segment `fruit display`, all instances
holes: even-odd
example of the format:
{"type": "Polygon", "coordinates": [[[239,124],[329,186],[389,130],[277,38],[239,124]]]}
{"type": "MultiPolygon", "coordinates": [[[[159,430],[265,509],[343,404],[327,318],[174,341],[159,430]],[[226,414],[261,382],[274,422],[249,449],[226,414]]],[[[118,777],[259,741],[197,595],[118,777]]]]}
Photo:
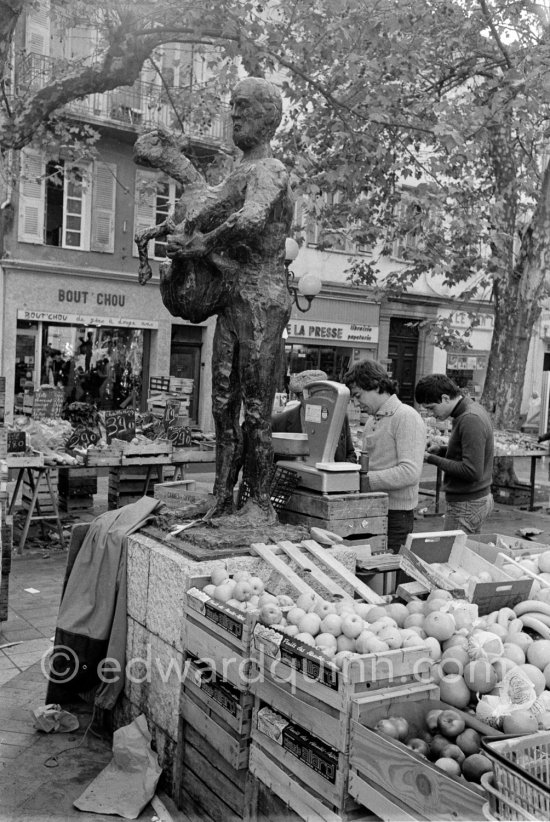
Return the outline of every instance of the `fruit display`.
{"type": "Polygon", "coordinates": [[[213,570],[211,581],[203,590],[205,594],[240,610],[257,612],[258,621],[264,625],[277,630],[316,650],[341,669],[345,660],[362,655],[401,648],[426,647],[427,654],[431,653],[431,646],[425,642],[426,634],[416,629],[414,617],[410,624],[408,620],[412,613],[405,604],[395,603],[380,606],[372,605],[360,600],[342,599],[331,602],[314,593],[304,593],[294,599],[286,595],[274,595],[265,591],[262,580],[244,571],[237,572],[231,580],[224,568],[213,570]]]}
{"type": "Polygon", "coordinates": [[[467,727],[466,719],[458,710],[435,708],[427,712],[422,729],[412,724],[404,716],[396,715],[381,719],[374,725],[374,730],[401,742],[418,755],[431,761],[434,765],[452,776],[461,777],[471,782],[480,783],[482,774],[493,771],[491,761],[481,753],[481,738],[479,732],[473,728],[467,727]]]}
{"type": "MultiPolygon", "coordinates": [[[[545,447],[538,443],[536,439],[524,433],[517,431],[513,431],[500,430],[494,432],[494,457],[507,456],[528,456],[531,454],[539,454],[547,452],[545,447]]],[[[427,425],[427,440],[429,446],[435,446],[446,447],[448,444],[449,436],[444,433],[433,426],[427,425]]]]}
{"type": "Polygon", "coordinates": [[[548,551],[527,555],[523,555],[519,560],[511,557],[503,559],[503,570],[510,576],[514,578],[519,578],[526,575],[534,581],[531,595],[544,602],[550,603],[550,547],[548,551]]]}
{"type": "Polygon", "coordinates": [[[494,431],[495,456],[506,456],[523,455],[546,453],[546,449],[537,442],[537,440],[521,432],[513,431],[494,431]]]}

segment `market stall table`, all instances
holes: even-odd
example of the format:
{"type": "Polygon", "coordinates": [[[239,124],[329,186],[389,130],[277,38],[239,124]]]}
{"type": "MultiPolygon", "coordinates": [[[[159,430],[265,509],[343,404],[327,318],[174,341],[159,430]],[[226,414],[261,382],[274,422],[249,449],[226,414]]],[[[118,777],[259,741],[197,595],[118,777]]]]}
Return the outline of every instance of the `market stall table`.
{"type": "Polygon", "coordinates": [[[12,513],[22,483],[26,472],[32,494],[24,522],[18,546],[17,553],[21,554],[25,545],[31,523],[35,521],[39,521],[44,533],[44,522],[55,519],[60,540],[60,546],[64,548],[63,528],[56,496],[53,491],[50,474],[52,466],[44,464],[43,455],[18,457],[12,457],[8,456],[7,461],[8,469],[17,469],[17,476],[15,486],[8,508],[8,515],[12,513]],[[41,478],[45,480],[52,508],[53,514],[42,513],[38,497],[41,478]]]}

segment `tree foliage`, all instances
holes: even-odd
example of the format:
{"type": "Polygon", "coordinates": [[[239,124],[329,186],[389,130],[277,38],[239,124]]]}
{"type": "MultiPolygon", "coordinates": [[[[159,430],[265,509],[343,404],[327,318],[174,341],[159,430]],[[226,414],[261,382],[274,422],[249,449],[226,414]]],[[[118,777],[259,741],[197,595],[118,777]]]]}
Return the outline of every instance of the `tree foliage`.
{"type": "MultiPolygon", "coordinates": [[[[169,0],[106,0],[92,4],[76,0],[51,0],[56,13],[76,24],[92,23],[101,32],[93,62],[58,61],[46,86],[17,97],[10,86],[10,50],[16,21],[32,0],[0,0],[0,68],[3,78],[0,106],[0,150],[19,149],[39,134],[45,139],[64,128],[63,105],[81,96],[132,84],[163,42],[193,43],[216,61],[216,86],[201,92],[205,108],[233,80],[236,60],[251,74],[279,73],[288,104],[288,126],[280,136],[280,152],[293,169],[298,189],[311,201],[328,240],[338,231],[374,251],[351,269],[356,282],[376,283],[380,256],[388,254],[395,240],[403,240],[405,261],[384,283],[387,289],[403,288],[425,273],[461,290],[466,301],[474,295],[473,287],[490,289],[494,298],[495,326],[483,401],[494,411],[497,424],[512,427],[517,423],[529,343],[545,290],[548,262],[550,174],[545,165],[550,107],[550,38],[546,3],[541,0],[347,0],[169,0]],[[340,193],[328,206],[320,195],[340,193]]],[[[181,125],[198,92],[186,90],[175,101],[175,125],[181,125]]]]}

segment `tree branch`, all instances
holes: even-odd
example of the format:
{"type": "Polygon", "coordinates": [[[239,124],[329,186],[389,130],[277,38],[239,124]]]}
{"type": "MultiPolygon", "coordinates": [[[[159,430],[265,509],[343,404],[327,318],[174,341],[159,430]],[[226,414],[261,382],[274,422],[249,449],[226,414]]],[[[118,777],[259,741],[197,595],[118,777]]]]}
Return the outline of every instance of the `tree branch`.
{"type": "Polygon", "coordinates": [[[499,35],[487,6],[486,0],[479,0],[480,6],[494,39],[506,62],[507,67],[510,69],[513,65],[510,56],[499,35]]]}

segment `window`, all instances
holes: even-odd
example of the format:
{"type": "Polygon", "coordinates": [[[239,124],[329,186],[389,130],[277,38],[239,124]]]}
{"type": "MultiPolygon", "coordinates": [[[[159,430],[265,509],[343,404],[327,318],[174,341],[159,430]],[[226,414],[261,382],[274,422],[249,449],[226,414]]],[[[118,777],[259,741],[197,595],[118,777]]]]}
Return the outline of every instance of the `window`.
{"type": "Polygon", "coordinates": [[[66,167],[63,161],[57,162],[52,161],[46,165],[45,206],[45,244],[78,249],[89,248],[86,214],[87,200],[85,196],[86,186],[86,169],[78,166],[66,167]]]}
{"type": "MultiPolygon", "coordinates": [[[[137,169],[136,174],[134,225],[134,233],[141,230],[163,223],[172,209],[176,200],[181,195],[181,187],[171,180],[154,172],[137,169]]],[[[149,248],[149,254],[155,259],[164,259],[166,255],[166,239],[156,239],[149,248]]],[[[134,256],[137,256],[137,248],[134,244],[134,256]]]]}
{"type": "Polygon", "coordinates": [[[396,223],[400,230],[405,232],[400,237],[393,241],[392,256],[398,259],[405,259],[407,250],[413,250],[418,249],[421,241],[422,233],[421,226],[422,214],[422,210],[418,204],[411,202],[404,197],[397,205],[397,218],[396,223]]]}
{"type": "Polygon", "coordinates": [[[353,230],[359,228],[359,224],[350,222],[341,228],[322,227],[321,223],[318,218],[321,211],[326,207],[336,206],[342,202],[342,193],[338,191],[333,193],[326,193],[307,198],[303,197],[298,199],[295,205],[294,224],[296,228],[304,233],[306,245],[311,246],[317,246],[321,241],[327,246],[327,250],[343,252],[349,254],[368,253],[369,249],[356,243],[351,239],[350,235],[353,230]]]}
{"type": "Polygon", "coordinates": [[[22,152],[20,199],[18,234],[18,241],[86,251],[114,252],[114,226],[116,179],[116,165],[99,162],[87,166],[69,165],[60,160],[50,160],[46,162],[40,152],[26,149],[22,152]]]}

